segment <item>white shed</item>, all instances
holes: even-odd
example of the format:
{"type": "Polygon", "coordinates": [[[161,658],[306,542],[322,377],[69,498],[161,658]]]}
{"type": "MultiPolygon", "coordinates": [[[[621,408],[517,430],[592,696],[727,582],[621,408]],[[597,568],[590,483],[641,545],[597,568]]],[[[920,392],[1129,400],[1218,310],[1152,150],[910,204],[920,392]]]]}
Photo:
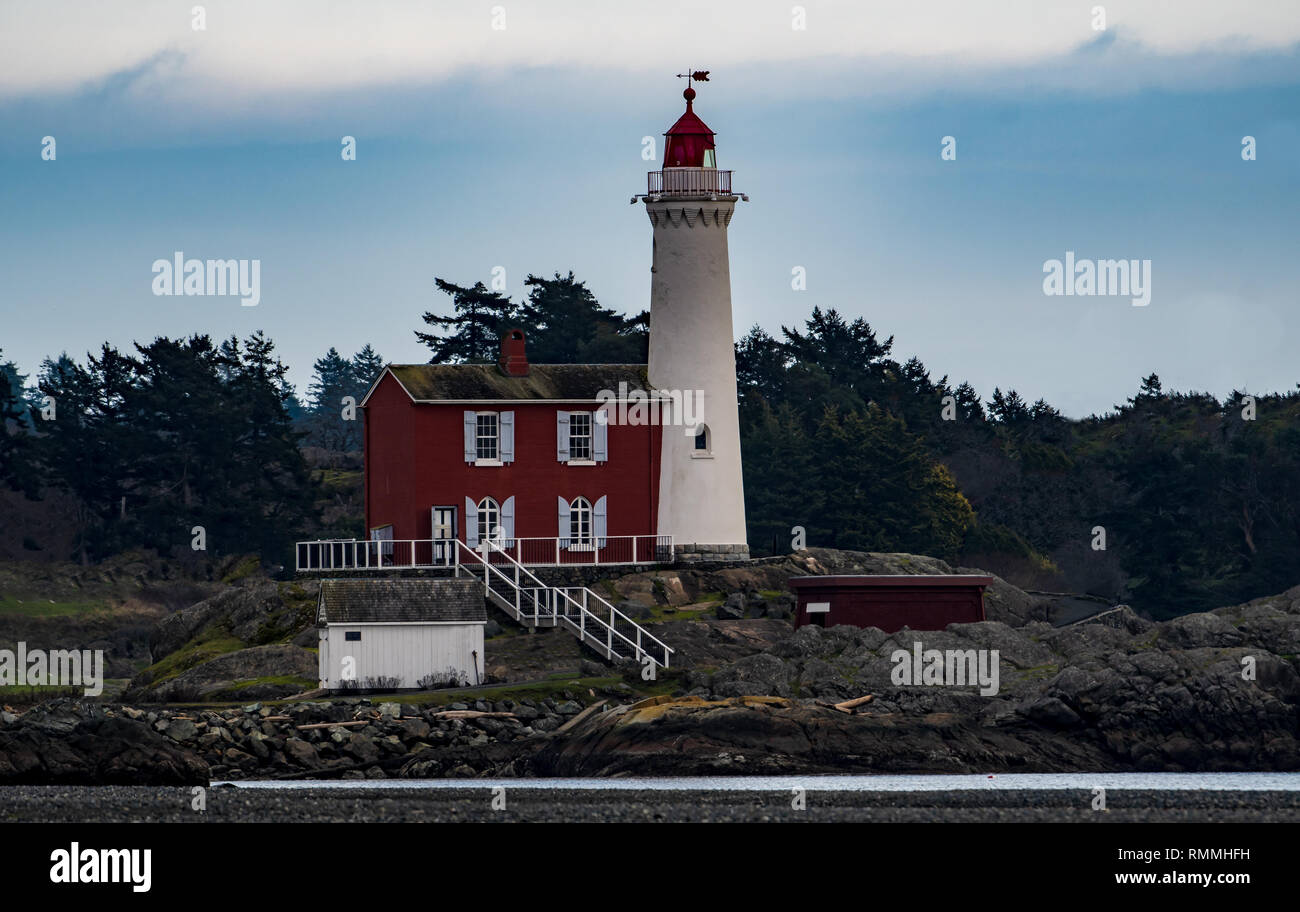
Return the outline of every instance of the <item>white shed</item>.
{"type": "Polygon", "coordinates": [[[318,609],[320,687],[335,690],[350,688],[391,690],[479,684],[483,682],[485,606],[482,584],[469,579],[333,579],[321,581],[318,609]]]}

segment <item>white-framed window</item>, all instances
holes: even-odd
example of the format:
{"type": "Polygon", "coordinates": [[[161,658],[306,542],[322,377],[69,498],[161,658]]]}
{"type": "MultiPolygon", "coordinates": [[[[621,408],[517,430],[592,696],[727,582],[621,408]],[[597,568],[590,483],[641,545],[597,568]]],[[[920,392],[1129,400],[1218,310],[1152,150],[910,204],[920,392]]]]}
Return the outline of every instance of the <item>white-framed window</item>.
{"type": "Polygon", "coordinates": [[[488,540],[500,542],[500,509],[498,504],[492,497],[485,497],[477,504],[477,525],[478,533],[477,537],[480,542],[488,540]]]}
{"type": "Polygon", "coordinates": [[[475,414],[476,428],[475,440],[476,450],[476,460],[498,460],[500,456],[499,440],[500,436],[499,417],[498,413],[490,412],[479,412],[475,414]]]}
{"type": "Polygon", "coordinates": [[[700,424],[694,437],[692,452],[692,458],[706,458],[711,456],[711,435],[707,426],[708,425],[700,424]]]}
{"type": "Polygon", "coordinates": [[[569,517],[570,521],[570,545],[590,545],[592,540],[592,505],[585,497],[578,497],[570,505],[569,517]]]}
{"type": "Polygon", "coordinates": [[[593,444],[593,412],[570,412],[569,417],[569,460],[581,462],[594,461],[593,444]]]}

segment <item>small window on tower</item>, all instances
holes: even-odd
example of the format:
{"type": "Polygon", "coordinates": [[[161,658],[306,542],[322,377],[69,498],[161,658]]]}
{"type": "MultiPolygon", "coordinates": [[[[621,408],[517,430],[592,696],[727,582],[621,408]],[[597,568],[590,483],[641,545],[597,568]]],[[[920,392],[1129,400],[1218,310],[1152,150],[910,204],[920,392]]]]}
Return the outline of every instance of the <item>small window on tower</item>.
{"type": "Polygon", "coordinates": [[[694,441],[694,448],[697,453],[707,453],[709,449],[708,429],[706,425],[701,425],[696,433],[694,441]]]}
{"type": "Polygon", "coordinates": [[[715,149],[708,149],[704,151],[703,162],[703,167],[708,168],[716,168],[715,153],[715,149]]]}

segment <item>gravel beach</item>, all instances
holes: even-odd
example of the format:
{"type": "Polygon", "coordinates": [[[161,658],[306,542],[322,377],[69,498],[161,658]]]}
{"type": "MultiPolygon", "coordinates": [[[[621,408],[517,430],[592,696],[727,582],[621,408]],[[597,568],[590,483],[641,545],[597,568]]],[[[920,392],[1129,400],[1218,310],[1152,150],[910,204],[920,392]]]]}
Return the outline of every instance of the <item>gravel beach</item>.
{"type": "Polygon", "coordinates": [[[789,791],[724,791],[531,788],[522,784],[505,788],[505,809],[493,810],[491,787],[407,789],[294,788],[290,789],[219,786],[207,790],[205,812],[193,811],[191,788],[123,786],[9,786],[0,788],[0,820],[7,822],[721,822],[1278,822],[1300,822],[1300,791],[1108,790],[1106,812],[1092,811],[1090,791],[1021,789],[927,792],[808,791],[805,810],[793,809],[789,791]]]}

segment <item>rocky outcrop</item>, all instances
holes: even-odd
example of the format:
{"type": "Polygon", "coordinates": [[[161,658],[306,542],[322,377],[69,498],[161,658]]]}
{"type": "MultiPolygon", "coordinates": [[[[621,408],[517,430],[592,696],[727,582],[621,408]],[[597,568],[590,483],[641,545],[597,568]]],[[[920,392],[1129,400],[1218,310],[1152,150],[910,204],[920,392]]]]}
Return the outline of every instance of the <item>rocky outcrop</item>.
{"type": "Polygon", "coordinates": [[[651,700],[593,717],[568,737],[546,743],[530,761],[530,768],[540,775],[573,776],[779,774],[1007,771],[1029,772],[1068,769],[1111,769],[1115,763],[1100,750],[1027,725],[1015,730],[980,726],[968,717],[948,712],[908,716],[895,713],[845,714],[810,701],[754,696],[707,700],[697,697],[651,700]]]}
{"type": "Polygon", "coordinates": [[[251,645],[264,644],[294,633],[313,623],[319,581],[310,580],[289,584],[279,583],[261,578],[249,578],[242,583],[170,615],[158,624],[150,643],[154,662],[178,650],[207,630],[218,629],[224,634],[251,645]]]}
{"type": "MultiPolygon", "coordinates": [[[[900,553],[877,553],[811,548],[793,554],[721,566],[680,567],[629,574],[609,583],[622,599],[647,604],[682,606],[697,602],[708,593],[723,593],[723,602],[718,611],[719,618],[757,617],[786,618],[794,600],[789,596],[789,578],[797,576],[847,574],[940,574],[985,573],[974,568],[955,568],[938,558],[900,553]],[[767,597],[772,592],[783,593],[783,597],[767,597]]],[[[1024,592],[995,576],[985,593],[986,618],[1015,626],[1049,619],[1050,600],[1024,592]]]]}
{"type": "Polygon", "coordinates": [[[0,728],[0,784],[188,785],[208,783],[209,767],[195,752],[151,729],[148,724],[97,705],[69,700],[57,700],[38,706],[0,728]]]}
{"type": "MultiPolygon", "coordinates": [[[[453,703],[444,707],[419,707],[394,702],[375,704],[363,698],[298,703],[277,707],[255,703],[240,708],[217,710],[149,710],[127,706],[98,706],[59,701],[44,704],[19,717],[0,718],[0,783],[103,783],[176,784],[226,779],[323,778],[425,778],[523,775],[527,757],[584,708],[578,694],[565,691],[552,698],[453,703]]],[[[609,695],[625,694],[627,686],[610,688],[609,695]]]]}
{"type": "Polygon", "coordinates": [[[293,695],[315,686],[319,672],[317,655],[303,648],[288,643],[250,648],[224,654],[187,670],[140,694],[155,702],[181,701],[190,702],[207,699],[275,699],[293,695]]]}
{"type": "Polygon", "coordinates": [[[314,624],[319,582],[280,583],[249,575],[222,592],[163,618],[150,636],[151,666],[133,677],[123,695],[126,700],[141,702],[191,702],[204,699],[275,699],[300,693],[318,679],[315,655],[306,648],[318,642],[314,624]]]}
{"type": "Polygon", "coordinates": [[[1154,625],[1122,607],[1094,620],[1058,629],[1037,621],[1018,627],[996,621],[951,625],[945,630],[888,634],[877,629],[803,627],[762,650],[741,657],[714,671],[687,672],[688,695],[650,700],[589,718],[564,739],[547,743],[530,761],[536,773],[552,775],[1119,770],[1208,771],[1300,769],[1300,586],[1276,596],[1154,625]],[[998,692],[982,696],[977,686],[895,684],[893,655],[899,650],[910,655],[918,641],[925,650],[998,652],[998,692]],[[834,710],[829,704],[870,693],[875,699],[851,714],[834,710]]]}

